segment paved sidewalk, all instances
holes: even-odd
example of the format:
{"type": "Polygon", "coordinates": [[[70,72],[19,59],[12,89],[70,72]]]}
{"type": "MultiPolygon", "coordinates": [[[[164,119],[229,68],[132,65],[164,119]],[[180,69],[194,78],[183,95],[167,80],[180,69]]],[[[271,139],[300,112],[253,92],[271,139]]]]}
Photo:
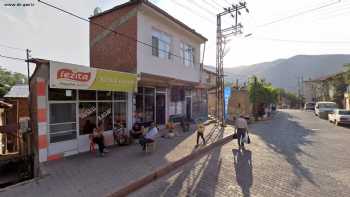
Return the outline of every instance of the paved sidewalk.
{"type": "MultiPolygon", "coordinates": [[[[106,157],[100,158],[91,153],[80,154],[76,156],[68,157],[62,160],[45,163],[42,168],[48,175],[38,180],[8,188],[0,191],[0,196],[4,197],[11,196],[31,197],[44,196],[57,197],[70,196],[105,196],[120,189],[135,180],[140,178],[165,165],[175,161],[195,151],[196,133],[192,132],[184,133],[181,131],[178,137],[172,139],[158,138],[156,151],[152,153],[147,153],[142,152],[141,147],[137,144],[121,147],[112,147],[106,157]]],[[[233,127],[227,127],[222,133],[212,124],[207,126],[205,133],[208,145],[233,133],[233,127]]]]}

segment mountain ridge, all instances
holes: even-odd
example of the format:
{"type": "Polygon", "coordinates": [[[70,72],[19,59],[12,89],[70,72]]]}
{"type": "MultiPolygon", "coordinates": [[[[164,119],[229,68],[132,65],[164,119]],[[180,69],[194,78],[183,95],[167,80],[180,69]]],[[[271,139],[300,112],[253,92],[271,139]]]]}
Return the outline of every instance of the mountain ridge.
{"type": "MultiPolygon", "coordinates": [[[[344,70],[344,65],[350,62],[350,54],[326,54],[322,55],[298,55],[288,58],[282,58],[272,61],[268,61],[247,66],[229,67],[225,67],[224,70],[226,76],[226,80],[230,82],[235,82],[237,79],[241,83],[245,82],[253,75],[266,79],[266,81],[271,82],[273,86],[285,89],[292,92],[296,92],[297,90],[298,78],[302,77],[306,80],[317,78],[324,76],[338,73],[344,70]]],[[[215,71],[215,67],[206,66],[206,68],[215,71]]]]}

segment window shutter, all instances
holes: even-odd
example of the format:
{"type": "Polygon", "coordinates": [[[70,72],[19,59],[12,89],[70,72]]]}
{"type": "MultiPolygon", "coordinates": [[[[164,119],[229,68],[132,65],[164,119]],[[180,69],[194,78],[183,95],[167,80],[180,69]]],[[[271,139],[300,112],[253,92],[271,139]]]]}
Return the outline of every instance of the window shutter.
{"type": "Polygon", "coordinates": [[[159,39],[157,37],[153,36],[152,37],[152,54],[153,56],[157,56],[158,58],[159,54],[159,39]]]}

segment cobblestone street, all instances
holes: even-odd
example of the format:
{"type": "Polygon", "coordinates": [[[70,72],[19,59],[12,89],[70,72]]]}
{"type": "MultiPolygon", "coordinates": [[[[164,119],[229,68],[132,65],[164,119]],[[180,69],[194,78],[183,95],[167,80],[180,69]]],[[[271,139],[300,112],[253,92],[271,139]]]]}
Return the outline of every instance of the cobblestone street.
{"type": "Polygon", "coordinates": [[[350,129],[335,126],[314,116],[312,112],[306,112],[289,110],[279,112],[273,119],[255,124],[251,129],[251,135],[252,144],[247,146],[243,152],[237,151],[236,140],[214,150],[200,159],[189,163],[180,169],[135,192],[130,196],[162,196],[166,197],[177,196],[259,196],[263,197],[280,196],[298,196],[302,197],[313,196],[322,196],[326,197],[333,196],[350,196],[350,150],[348,146],[350,138],[350,129]]]}

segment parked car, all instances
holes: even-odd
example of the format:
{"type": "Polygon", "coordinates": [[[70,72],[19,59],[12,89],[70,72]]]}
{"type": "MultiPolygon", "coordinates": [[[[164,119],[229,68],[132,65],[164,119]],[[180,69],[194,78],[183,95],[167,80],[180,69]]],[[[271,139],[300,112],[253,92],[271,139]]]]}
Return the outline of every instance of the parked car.
{"type": "Polygon", "coordinates": [[[341,109],[337,109],[332,112],[328,114],[328,118],[331,123],[332,121],[335,125],[344,124],[350,124],[350,110],[341,109]]]}
{"type": "Polygon", "coordinates": [[[310,110],[314,111],[315,109],[315,104],[316,106],[315,102],[307,102],[309,103],[305,103],[304,108],[304,110],[310,110]]]}
{"type": "Polygon", "coordinates": [[[328,114],[338,108],[336,103],[332,102],[317,102],[315,106],[315,115],[320,117],[321,118],[328,119],[328,114]]]}

